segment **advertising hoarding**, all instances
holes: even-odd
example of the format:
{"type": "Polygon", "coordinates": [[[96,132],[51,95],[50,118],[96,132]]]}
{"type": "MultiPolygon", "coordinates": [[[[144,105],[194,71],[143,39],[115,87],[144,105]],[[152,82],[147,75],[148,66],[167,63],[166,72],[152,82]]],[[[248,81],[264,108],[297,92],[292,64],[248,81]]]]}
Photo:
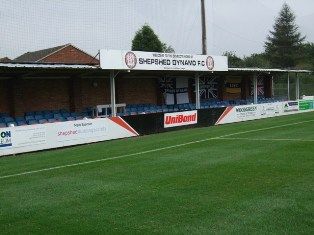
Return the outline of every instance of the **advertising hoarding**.
{"type": "Polygon", "coordinates": [[[164,116],[164,128],[174,127],[181,126],[196,124],[197,124],[197,118],[198,120],[197,114],[197,110],[193,110],[195,111],[176,112],[172,113],[165,113],[164,116]]]}
{"type": "Polygon", "coordinates": [[[114,139],[138,136],[138,133],[131,127],[120,117],[114,117],[112,118],[102,118],[53,123],[24,126],[10,127],[1,129],[0,148],[0,156],[5,155],[27,152],[75,145],[95,142],[114,139]]]}

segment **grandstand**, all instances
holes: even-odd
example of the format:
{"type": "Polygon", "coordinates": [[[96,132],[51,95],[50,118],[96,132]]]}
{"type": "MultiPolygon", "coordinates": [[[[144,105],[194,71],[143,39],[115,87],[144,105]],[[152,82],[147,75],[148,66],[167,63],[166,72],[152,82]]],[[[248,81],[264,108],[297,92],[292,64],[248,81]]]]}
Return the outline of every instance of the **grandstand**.
{"type": "MultiPolygon", "coordinates": [[[[249,68],[239,69],[227,67],[227,58],[222,57],[194,55],[161,54],[157,57],[167,57],[182,58],[186,57],[195,58],[186,64],[178,59],[173,59],[174,67],[168,68],[167,59],[157,61],[148,57],[156,57],[156,53],[105,51],[100,57],[100,64],[87,64],[87,60],[98,61],[72,45],[67,45],[25,54],[17,58],[41,58],[52,59],[59,58],[69,63],[33,62],[12,62],[0,63],[1,102],[0,125],[5,137],[11,136],[11,132],[15,133],[13,138],[23,138],[23,129],[35,131],[30,137],[29,142],[24,143],[17,141],[22,147],[15,147],[10,138],[3,138],[2,142],[6,148],[1,154],[20,153],[25,145],[32,144],[26,151],[31,151],[133,136],[193,127],[202,127],[232,122],[250,120],[288,114],[299,111],[307,111],[312,110],[314,105],[312,100],[308,102],[292,102],[288,97],[275,97],[273,89],[273,83],[276,76],[293,73],[297,74],[311,72],[306,70],[290,70],[249,68]],[[247,113],[241,116],[233,114],[232,107],[246,107],[247,113]],[[133,59],[127,58],[130,54],[149,64],[143,65],[137,64],[144,67],[136,68],[133,59]],[[167,126],[164,122],[167,115],[179,122],[174,125],[167,126]],[[57,137],[66,133],[76,134],[73,138],[60,141],[57,137]],[[196,122],[184,122],[184,116],[197,115],[196,122]],[[85,59],[86,64],[71,64],[71,59],[76,62],[78,55],[85,59]],[[110,53],[122,54],[122,68],[116,67],[115,63],[119,64],[119,56],[110,53]],[[27,126],[34,126],[36,129],[27,129],[27,126]],[[85,130],[86,126],[96,126],[85,130]],[[46,142],[46,146],[38,144],[46,142]],[[109,121],[114,122],[105,125],[109,121]],[[35,142],[33,135],[37,138],[35,142]]],[[[299,92],[299,79],[297,75],[296,84],[296,97],[300,97],[299,92]]]]}
{"type": "MultiPolygon", "coordinates": [[[[2,101],[0,119],[0,127],[17,126],[79,120],[85,118],[93,118],[96,114],[93,110],[99,105],[110,104],[109,72],[102,70],[97,66],[74,64],[70,65],[64,64],[42,64],[0,63],[0,77],[2,101]]],[[[195,87],[193,83],[193,74],[189,73],[185,74],[173,72],[166,74],[161,74],[142,72],[133,73],[123,72],[117,79],[116,91],[118,103],[124,103],[126,107],[115,115],[122,116],[183,111],[196,109],[195,87]],[[163,76],[188,78],[187,90],[188,102],[167,104],[163,98],[163,93],[158,82],[163,76]],[[144,80],[146,86],[144,94],[140,86],[144,80]]],[[[250,104],[254,103],[254,98],[251,94],[252,88],[249,84],[257,69],[247,69],[241,72],[231,69],[227,72],[218,72],[202,75],[201,79],[214,78],[219,81],[211,87],[207,85],[199,87],[204,94],[211,89],[216,89],[214,95],[201,97],[199,109],[215,108],[250,104]],[[236,77],[241,79],[239,85],[243,88],[237,93],[227,93],[224,81],[230,77],[236,77]],[[232,96],[236,98],[230,100],[232,96]]],[[[263,80],[262,93],[257,95],[257,103],[270,103],[288,100],[288,97],[274,97],[271,84],[276,75],[280,73],[302,73],[309,72],[303,70],[297,71],[262,69],[257,72],[263,80]]],[[[110,106],[106,112],[107,117],[112,114],[110,106]]],[[[103,110],[98,114],[103,116],[103,110]]]]}

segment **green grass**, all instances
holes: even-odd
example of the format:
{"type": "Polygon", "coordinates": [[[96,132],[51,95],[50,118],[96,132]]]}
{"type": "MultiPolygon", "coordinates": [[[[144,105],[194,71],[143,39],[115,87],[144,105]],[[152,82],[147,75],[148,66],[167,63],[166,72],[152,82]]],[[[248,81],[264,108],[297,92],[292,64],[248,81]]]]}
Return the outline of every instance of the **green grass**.
{"type": "Polygon", "coordinates": [[[230,139],[215,139],[149,153],[136,155],[105,161],[0,179],[0,234],[119,234],[123,233],[196,234],[204,233],[267,234],[314,234],[314,112],[303,114],[206,128],[192,129],[127,139],[28,154],[0,159],[0,177],[7,175],[57,166],[124,155],[240,132],[298,122],[309,121],[299,124],[229,136],[230,139]],[[296,139],[287,141],[270,139],[296,139]]]}

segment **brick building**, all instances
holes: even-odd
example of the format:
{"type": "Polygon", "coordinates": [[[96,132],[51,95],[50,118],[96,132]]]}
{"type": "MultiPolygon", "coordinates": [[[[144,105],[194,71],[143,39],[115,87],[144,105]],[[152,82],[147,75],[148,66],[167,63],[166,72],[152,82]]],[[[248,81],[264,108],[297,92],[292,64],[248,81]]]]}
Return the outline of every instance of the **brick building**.
{"type": "Polygon", "coordinates": [[[48,63],[71,64],[82,64],[97,65],[99,64],[99,60],[92,56],[75,46],[70,44],[65,44],[67,45],[63,45],[46,49],[41,50],[32,52],[28,52],[14,59],[13,62],[26,63],[48,63]]]}

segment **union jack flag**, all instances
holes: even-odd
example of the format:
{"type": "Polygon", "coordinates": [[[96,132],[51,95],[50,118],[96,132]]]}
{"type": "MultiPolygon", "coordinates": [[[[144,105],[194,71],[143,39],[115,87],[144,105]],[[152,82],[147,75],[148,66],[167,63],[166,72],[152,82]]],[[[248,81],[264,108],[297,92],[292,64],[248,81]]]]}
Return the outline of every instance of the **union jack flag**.
{"type": "MultiPolygon", "coordinates": [[[[201,99],[204,99],[217,98],[218,94],[217,93],[218,90],[217,85],[218,84],[215,77],[210,77],[212,78],[206,77],[202,77],[204,78],[200,78],[200,95],[201,99]]],[[[194,85],[195,87],[195,84],[194,85]]]]}
{"type": "MultiPolygon", "coordinates": [[[[264,78],[262,77],[258,77],[257,80],[257,95],[260,96],[264,96],[264,78]]],[[[250,93],[252,97],[254,94],[254,84],[252,79],[251,81],[251,91],[250,93]]]]}
{"type": "Polygon", "coordinates": [[[166,78],[161,78],[159,81],[160,89],[161,87],[163,93],[164,92],[170,91],[174,89],[175,89],[175,82],[173,78],[165,77],[166,78]]]}

